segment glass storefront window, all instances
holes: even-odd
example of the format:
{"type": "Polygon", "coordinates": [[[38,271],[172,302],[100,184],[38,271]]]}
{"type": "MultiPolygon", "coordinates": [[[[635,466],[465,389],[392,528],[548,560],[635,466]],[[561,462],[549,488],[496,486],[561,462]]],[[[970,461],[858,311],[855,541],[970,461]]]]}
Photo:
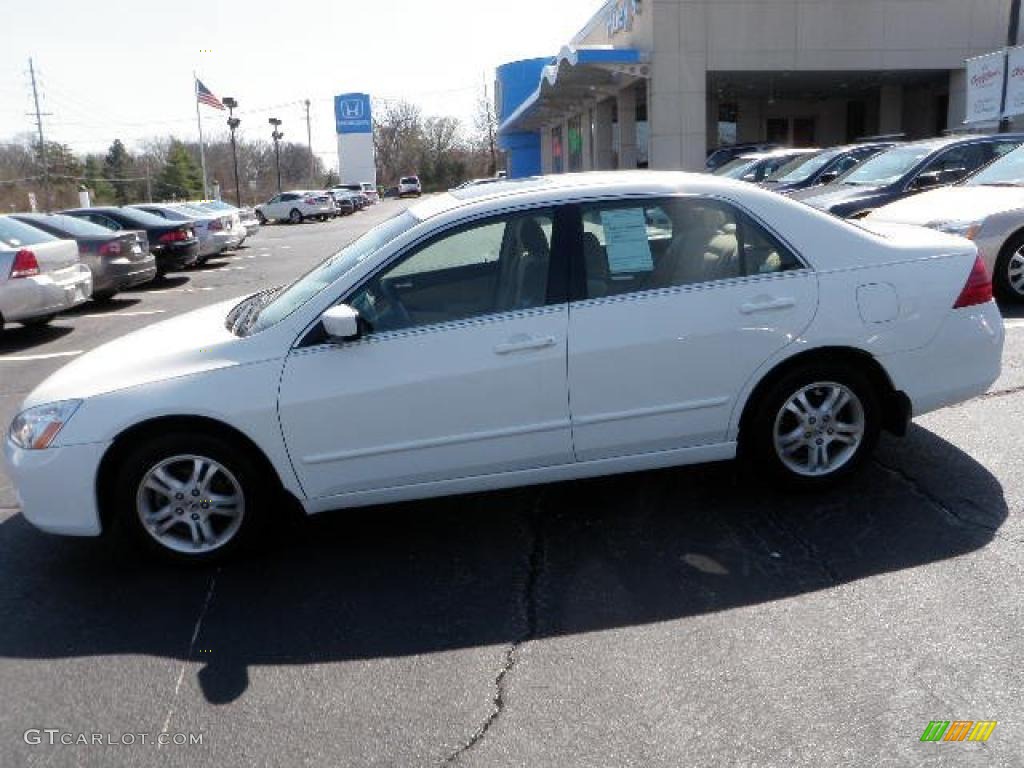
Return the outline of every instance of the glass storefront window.
{"type": "Polygon", "coordinates": [[[569,172],[577,172],[582,171],[583,163],[583,148],[582,121],[580,116],[572,117],[568,122],[568,168],[569,172]]]}
{"type": "Polygon", "coordinates": [[[563,134],[561,125],[551,129],[552,151],[552,173],[560,173],[564,172],[565,155],[563,141],[563,134]]]}

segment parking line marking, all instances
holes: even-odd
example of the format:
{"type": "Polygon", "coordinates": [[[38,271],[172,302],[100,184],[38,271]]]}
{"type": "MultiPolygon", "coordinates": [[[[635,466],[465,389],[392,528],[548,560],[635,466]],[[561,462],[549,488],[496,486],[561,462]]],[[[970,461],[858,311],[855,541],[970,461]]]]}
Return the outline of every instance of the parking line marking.
{"type": "Polygon", "coordinates": [[[101,313],[80,315],[80,317],[87,318],[111,318],[130,317],[154,315],[164,313],[168,310],[159,310],[140,311],[130,312],[117,312],[101,313]]]}
{"type": "Polygon", "coordinates": [[[1008,329],[1017,329],[1024,328],[1024,319],[1010,319],[1008,320],[1004,320],[1004,326],[1008,329]]]}
{"type": "Polygon", "coordinates": [[[76,350],[72,351],[34,355],[18,356],[0,356],[0,362],[12,362],[33,361],[51,359],[75,356],[83,354],[83,350],[76,350]]]}

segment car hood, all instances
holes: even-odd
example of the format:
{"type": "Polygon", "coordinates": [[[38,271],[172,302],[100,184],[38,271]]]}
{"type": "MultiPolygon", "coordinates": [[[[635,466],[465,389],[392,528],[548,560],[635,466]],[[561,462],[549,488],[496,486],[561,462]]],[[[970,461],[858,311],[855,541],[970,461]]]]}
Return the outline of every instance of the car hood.
{"type": "Polygon", "coordinates": [[[980,221],[989,216],[1013,209],[1024,208],[1024,188],[985,186],[958,186],[931,190],[884,206],[871,213],[869,219],[924,225],[936,222],[959,221],[980,221]]]}
{"type": "Polygon", "coordinates": [[[138,330],[99,347],[79,357],[50,376],[29,395],[24,407],[70,399],[81,399],[151,383],[264,360],[270,357],[258,336],[238,338],[225,328],[225,316],[241,299],[232,299],[138,330]]]}
{"type": "Polygon", "coordinates": [[[828,210],[834,205],[851,202],[863,198],[868,198],[879,192],[882,188],[873,186],[831,185],[819,186],[796,191],[789,195],[791,199],[798,200],[819,209],[828,210]]]}

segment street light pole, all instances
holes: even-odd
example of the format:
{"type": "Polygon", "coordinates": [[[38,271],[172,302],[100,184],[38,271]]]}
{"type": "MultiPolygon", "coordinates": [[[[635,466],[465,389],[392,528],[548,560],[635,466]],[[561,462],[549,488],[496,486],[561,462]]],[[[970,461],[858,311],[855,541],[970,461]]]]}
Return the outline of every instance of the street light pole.
{"type": "Polygon", "coordinates": [[[313,153],[311,137],[311,127],[310,110],[311,100],[305,99],[305,105],[307,128],[307,137],[310,159],[310,172],[309,179],[312,186],[317,186],[315,178],[315,158],[313,153]]]}
{"type": "Polygon", "coordinates": [[[236,130],[240,124],[240,119],[233,116],[233,110],[238,107],[238,101],[230,97],[225,97],[222,103],[229,108],[229,118],[227,123],[230,130],[236,198],[236,206],[242,208],[238,170],[236,139],[236,130]]]}
{"type": "Polygon", "coordinates": [[[275,150],[275,157],[277,177],[277,187],[279,195],[282,191],[279,145],[279,141],[283,138],[284,134],[278,130],[283,121],[274,117],[268,119],[269,124],[273,126],[274,130],[272,134],[272,138],[274,142],[275,150]]]}

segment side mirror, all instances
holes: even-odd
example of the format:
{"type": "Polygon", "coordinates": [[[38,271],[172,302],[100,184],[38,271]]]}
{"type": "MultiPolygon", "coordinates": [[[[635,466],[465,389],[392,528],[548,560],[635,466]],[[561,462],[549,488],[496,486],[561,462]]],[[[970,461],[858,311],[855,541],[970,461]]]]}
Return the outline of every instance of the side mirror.
{"type": "Polygon", "coordinates": [[[926,172],[928,173],[923,173],[916,177],[911,184],[911,189],[925,189],[940,185],[940,172],[926,172]]]}
{"type": "Polygon", "coordinates": [[[337,343],[358,339],[361,334],[358,311],[347,305],[341,304],[330,308],[320,318],[329,341],[337,343]]]}

